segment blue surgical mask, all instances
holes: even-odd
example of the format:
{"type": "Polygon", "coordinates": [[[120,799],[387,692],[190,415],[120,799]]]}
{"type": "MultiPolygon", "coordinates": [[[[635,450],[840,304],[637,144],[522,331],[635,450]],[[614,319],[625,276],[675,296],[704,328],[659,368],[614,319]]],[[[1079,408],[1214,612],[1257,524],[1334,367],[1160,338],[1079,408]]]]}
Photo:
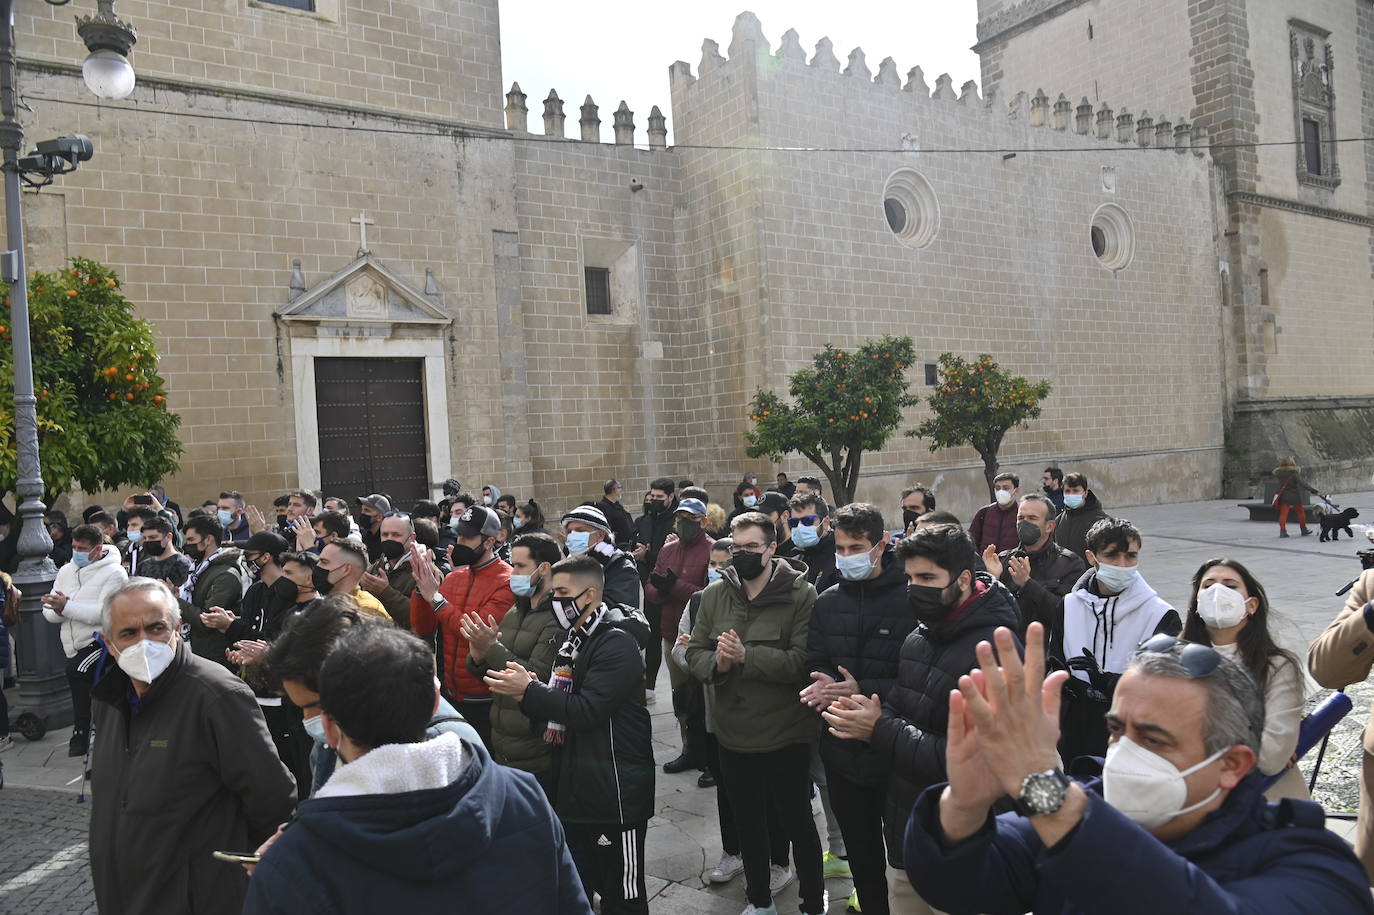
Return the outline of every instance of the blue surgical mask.
{"type": "Polygon", "coordinates": [[[722,575],[721,571],[717,568],[707,568],[707,583],[713,583],[721,579],[722,575]]]}
{"type": "Polygon", "coordinates": [[[515,596],[528,597],[533,594],[535,588],[532,575],[512,574],[510,578],[510,587],[515,596]]]}
{"type": "Polygon", "coordinates": [[[461,519],[457,517],[450,519],[449,524],[450,528],[456,531],[461,523],[461,519]]]}
{"type": "Polygon", "coordinates": [[[586,552],[589,548],[590,533],[586,531],[575,531],[567,534],[566,543],[569,557],[586,552]]]}
{"type": "Polygon", "coordinates": [[[322,715],[317,715],[312,718],[304,719],[303,724],[304,728],[307,733],[316,743],[322,747],[328,747],[328,743],[325,731],[322,715]]]}
{"type": "Polygon", "coordinates": [[[91,560],[88,554],[84,552],[75,552],[72,557],[72,562],[79,568],[83,568],[89,565],[91,560]]]}
{"type": "Polygon", "coordinates": [[[217,518],[220,524],[226,527],[230,526],[233,520],[233,516],[231,512],[220,508],[216,513],[217,518]]]}
{"type": "Polygon", "coordinates": [[[850,581],[859,581],[867,579],[872,573],[875,564],[869,551],[851,555],[836,555],[836,570],[843,579],[850,581]]]}
{"type": "Polygon", "coordinates": [[[523,518],[517,516],[512,519],[512,527],[517,530],[523,527],[525,522],[523,518]]]}
{"type": "Polygon", "coordinates": [[[820,539],[819,531],[817,525],[801,525],[792,531],[792,539],[797,548],[806,549],[816,545],[820,539]]]}
{"type": "Polygon", "coordinates": [[[751,508],[755,506],[757,502],[757,497],[751,494],[750,495],[744,496],[741,503],[747,508],[751,508]]]}
{"type": "Polygon", "coordinates": [[[1066,494],[1063,498],[1065,509],[1076,509],[1082,507],[1085,501],[1085,494],[1066,494]]]}
{"type": "Polygon", "coordinates": [[[131,543],[137,543],[141,541],[143,537],[142,530],[129,530],[126,532],[127,540],[131,543]]]}
{"type": "Polygon", "coordinates": [[[1096,578],[1101,584],[1114,593],[1120,593],[1126,591],[1139,577],[1138,567],[1125,567],[1112,565],[1105,563],[1099,563],[1096,572],[1096,578]]]}

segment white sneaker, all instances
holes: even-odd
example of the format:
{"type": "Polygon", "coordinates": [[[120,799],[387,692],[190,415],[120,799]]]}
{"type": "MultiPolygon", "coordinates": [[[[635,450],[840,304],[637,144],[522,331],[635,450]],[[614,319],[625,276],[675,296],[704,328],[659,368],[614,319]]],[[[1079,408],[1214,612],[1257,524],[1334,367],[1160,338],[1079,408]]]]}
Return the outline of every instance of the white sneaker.
{"type": "Polygon", "coordinates": [[[654,705],[656,702],[656,691],[653,689],[645,689],[645,705],[654,705]]]}
{"type": "Polygon", "coordinates": [[[13,748],[13,740],[11,736],[7,735],[0,738],[0,754],[13,748]]]}
{"type": "Polygon", "coordinates": [[[728,882],[743,871],[744,865],[741,857],[735,855],[723,854],[719,862],[709,873],[708,878],[709,882],[718,884],[728,882]]]}
{"type": "Polygon", "coordinates": [[[759,908],[750,903],[741,915],[777,915],[777,911],[776,907],[771,905],[764,908],[759,908]]]}
{"type": "Polygon", "coordinates": [[[791,883],[795,878],[793,871],[789,868],[784,868],[774,864],[770,864],[770,877],[769,881],[770,891],[773,895],[777,895],[780,891],[791,883]]]}

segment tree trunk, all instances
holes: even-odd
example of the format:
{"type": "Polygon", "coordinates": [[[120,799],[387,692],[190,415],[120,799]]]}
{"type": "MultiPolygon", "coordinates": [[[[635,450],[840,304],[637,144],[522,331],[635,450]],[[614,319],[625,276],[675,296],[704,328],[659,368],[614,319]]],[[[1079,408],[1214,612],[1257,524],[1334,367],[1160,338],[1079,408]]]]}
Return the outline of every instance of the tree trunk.
{"type": "Polygon", "coordinates": [[[832,470],[828,468],[823,468],[830,486],[829,496],[826,500],[832,507],[836,507],[847,504],[852,501],[852,495],[851,488],[845,479],[842,470],[832,470]]]}
{"type": "Polygon", "coordinates": [[[990,502],[995,502],[995,490],[994,479],[997,474],[999,466],[996,450],[979,451],[984,463],[984,474],[990,502]]]}

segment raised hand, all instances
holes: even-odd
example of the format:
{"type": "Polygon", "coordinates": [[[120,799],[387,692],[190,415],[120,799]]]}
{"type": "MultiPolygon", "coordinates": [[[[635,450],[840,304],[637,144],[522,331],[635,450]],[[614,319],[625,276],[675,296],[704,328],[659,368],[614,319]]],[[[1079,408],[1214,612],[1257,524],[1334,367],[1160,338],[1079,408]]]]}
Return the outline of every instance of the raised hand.
{"type": "Polygon", "coordinates": [[[997,549],[995,544],[989,544],[982,553],[982,560],[987,571],[994,579],[1000,579],[1003,573],[1004,566],[998,554],[997,549]]]}

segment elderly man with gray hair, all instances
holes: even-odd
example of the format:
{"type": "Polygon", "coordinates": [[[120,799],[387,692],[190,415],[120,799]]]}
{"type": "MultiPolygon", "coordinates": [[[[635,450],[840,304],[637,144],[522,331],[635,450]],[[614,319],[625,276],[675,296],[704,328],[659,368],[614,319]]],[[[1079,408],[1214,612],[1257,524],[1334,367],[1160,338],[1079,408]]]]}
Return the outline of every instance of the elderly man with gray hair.
{"type": "Polygon", "coordinates": [[[1044,632],[1040,623],[1030,624],[1023,667],[1008,629],[996,630],[997,654],[986,641],[977,647],[979,665],[950,693],[946,785],[934,785],[919,798],[908,825],[904,860],[912,883],[924,899],[939,909],[958,912],[1127,913],[1374,913],[1365,873],[1346,842],[1324,828],[1324,813],[1316,803],[1287,799],[1272,805],[1262,795],[1263,777],[1255,767],[1264,725],[1263,695],[1244,668],[1209,647],[1155,634],[1140,647],[1118,683],[1107,718],[1110,738],[1101,780],[1072,780],[1061,771],[1055,750],[1063,671],[1044,676],[1044,632]],[[1008,796],[1016,811],[993,817],[992,806],[1008,796]]]}
{"type": "Polygon", "coordinates": [[[248,881],[241,867],[213,859],[213,851],[247,852],[255,848],[289,817],[295,804],[295,781],[280,761],[251,688],[223,667],[193,654],[180,637],[179,602],[161,581],[135,577],[105,597],[102,606],[102,637],[105,647],[93,689],[95,738],[92,760],[93,800],[89,835],[91,867],[98,909],[104,915],[172,915],[241,912],[248,881]]]}

